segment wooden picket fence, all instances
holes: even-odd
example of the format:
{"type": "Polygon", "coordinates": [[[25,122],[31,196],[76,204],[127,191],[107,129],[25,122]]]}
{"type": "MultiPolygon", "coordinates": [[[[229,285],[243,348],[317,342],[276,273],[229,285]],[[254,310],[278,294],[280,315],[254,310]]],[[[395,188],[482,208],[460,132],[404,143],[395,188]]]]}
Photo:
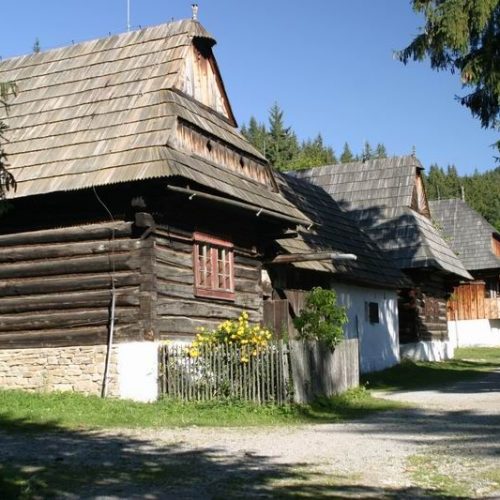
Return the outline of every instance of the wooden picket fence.
{"type": "Polygon", "coordinates": [[[269,403],[284,404],[291,400],[288,347],[281,341],[276,341],[263,348],[255,355],[248,355],[247,351],[232,344],[225,344],[214,346],[200,346],[198,355],[194,356],[190,355],[188,347],[184,345],[166,345],[160,347],[160,390],[165,396],[186,401],[205,401],[217,399],[231,398],[258,403],[269,403]]]}

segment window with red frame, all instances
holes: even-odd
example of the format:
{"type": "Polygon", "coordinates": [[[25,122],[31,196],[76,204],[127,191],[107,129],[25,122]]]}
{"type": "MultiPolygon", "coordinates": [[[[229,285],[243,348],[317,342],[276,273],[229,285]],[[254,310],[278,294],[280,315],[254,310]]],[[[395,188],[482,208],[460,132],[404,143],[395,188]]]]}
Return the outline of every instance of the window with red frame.
{"type": "Polygon", "coordinates": [[[198,232],[194,234],[194,263],[195,285],[195,296],[208,297],[230,300],[234,300],[234,264],[233,243],[198,232]]]}

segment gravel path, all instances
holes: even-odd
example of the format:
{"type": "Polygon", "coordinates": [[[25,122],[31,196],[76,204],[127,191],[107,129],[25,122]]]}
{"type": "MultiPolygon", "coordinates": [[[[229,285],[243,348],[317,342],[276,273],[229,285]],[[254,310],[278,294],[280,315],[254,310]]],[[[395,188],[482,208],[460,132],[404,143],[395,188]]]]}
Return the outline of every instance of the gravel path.
{"type": "Polygon", "coordinates": [[[109,432],[60,432],[56,434],[34,433],[28,436],[16,433],[0,432],[0,459],[17,467],[33,467],[35,480],[38,463],[54,464],[54,480],[61,498],[205,498],[295,496],[350,498],[426,498],[432,493],[420,484],[416,486],[409,457],[436,457],[449,476],[466,475],[472,496],[494,495],[494,489],[480,476],[479,471],[497,467],[500,477],[500,372],[492,373],[477,381],[460,383],[442,390],[392,393],[383,397],[417,404],[417,408],[378,414],[358,422],[269,429],[190,428],[109,432]]]}

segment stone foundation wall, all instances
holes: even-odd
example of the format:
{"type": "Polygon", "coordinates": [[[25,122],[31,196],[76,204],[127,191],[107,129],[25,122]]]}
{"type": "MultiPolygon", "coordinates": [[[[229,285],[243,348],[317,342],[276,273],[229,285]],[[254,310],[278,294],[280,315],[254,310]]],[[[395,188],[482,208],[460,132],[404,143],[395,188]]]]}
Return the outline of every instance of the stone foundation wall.
{"type": "MultiPolygon", "coordinates": [[[[79,346],[74,347],[20,349],[0,350],[0,389],[17,389],[43,391],[72,391],[100,396],[102,387],[106,352],[107,346],[79,346]]],[[[108,392],[109,396],[119,396],[118,379],[118,362],[117,347],[114,346],[109,369],[108,392]]]]}

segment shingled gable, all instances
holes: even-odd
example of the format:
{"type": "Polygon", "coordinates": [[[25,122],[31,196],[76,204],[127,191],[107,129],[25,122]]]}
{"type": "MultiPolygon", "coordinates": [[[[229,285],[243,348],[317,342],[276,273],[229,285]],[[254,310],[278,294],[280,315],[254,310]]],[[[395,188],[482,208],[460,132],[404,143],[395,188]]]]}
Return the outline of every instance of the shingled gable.
{"type": "Polygon", "coordinates": [[[468,271],[477,271],[491,269],[500,269],[500,256],[495,254],[493,246],[496,240],[500,249],[500,236],[499,232],[463,200],[456,199],[430,201],[430,205],[432,217],[442,233],[448,240],[451,247],[457,254],[468,271]]]}
{"type": "Polygon", "coordinates": [[[322,251],[334,251],[342,253],[353,253],[358,258],[354,261],[339,261],[335,262],[321,261],[296,263],[295,266],[303,269],[333,273],[337,280],[385,288],[400,288],[408,285],[408,279],[388,260],[377,246],[349,217],[323,188],[287,174],[281,177],[284,195],[314,222],[314,229],[308,231],[300,230],[297,238],[278,240],[279,245],[286,251],[290,253],[306,253],[322,251]]]}
{"type": "Polygon", "coordinates": [[[421,177],[422,165],[413,155],[320,167],[295,173],[296,176],[322,188],[331,195],[341,208],[345,209],[374,240],[393,263],[400,269],[413,269],[430,268],[471,280],[470,275],[457,257],[439,234],[429,217],[429,209],[421,177]]]}
{"type": "Polygon", "coordinates": [[[212,50],[215,40],[197,21],[185,20],[40,53],[6,60],[0,63],[0,81],[16,81],[18,95],[10,100],[8,114],[0,115],[9,125],[7,151],[11,171],[17,182],[17,190],[6,195],[11,199],[154,178],[180,177],[219,194],[277,214],[309,222],[297,209],[280,195],[271,169],[263,156],[245,140],[238,130],[212,50]]]}

